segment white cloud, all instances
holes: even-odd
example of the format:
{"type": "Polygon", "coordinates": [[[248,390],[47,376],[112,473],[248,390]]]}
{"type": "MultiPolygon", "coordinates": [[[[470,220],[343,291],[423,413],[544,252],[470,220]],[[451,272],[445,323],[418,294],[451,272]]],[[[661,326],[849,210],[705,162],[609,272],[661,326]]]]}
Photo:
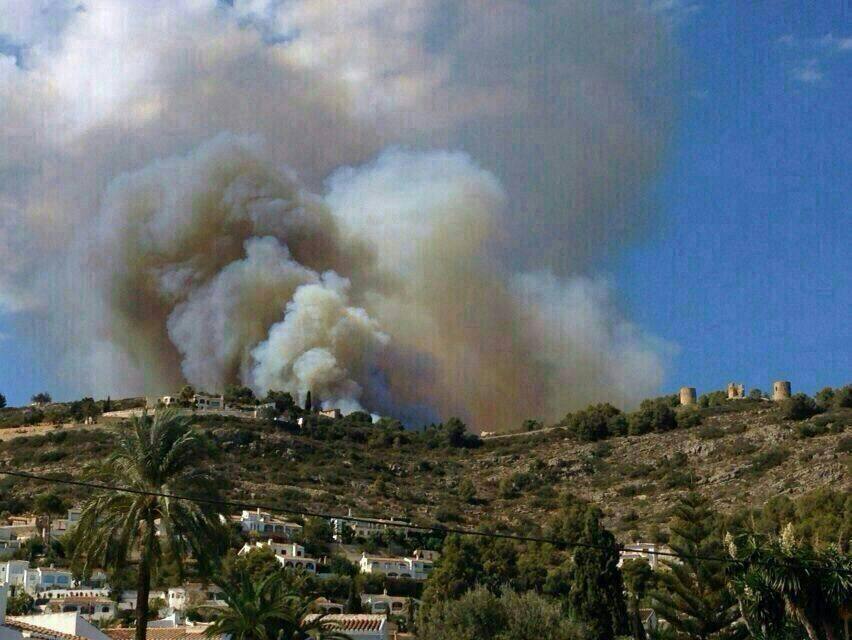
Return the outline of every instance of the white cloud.
{"type": "Polygon", "coordinates": [[[786,34],[778,38],[777,43],[791,52],[795,52],[796,57],[790,64],[790,74],[793,79],[802,83],[812,85],[826,84],[833,65],[846,63],[837,57],[852,51],[852,37],[840,37],[830,33],[819,38],[806,38],[798,37],[792,34],[786,34]]]}
{"type": "Polygon", "coordinates": [[[852,37],[838,37],[831,34],[827,34],[819,40],[820,45],[834,52],[845,52],[852,51],[852,37]]]}
{"type": "Polygon", "coordinates": [[[818,59],[812,58],[804,61],[793,69],[793,77],[798,81],[809,84],[816,84],[822,82],[825,76],[824,72],[821,68],[818,59]]]}

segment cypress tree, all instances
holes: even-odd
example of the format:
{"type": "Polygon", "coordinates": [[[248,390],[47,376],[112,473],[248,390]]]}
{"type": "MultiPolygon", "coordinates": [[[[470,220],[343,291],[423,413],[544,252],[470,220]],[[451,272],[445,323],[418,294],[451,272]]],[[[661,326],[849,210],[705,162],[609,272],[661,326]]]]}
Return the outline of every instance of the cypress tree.
{"type": "Polygon", "coordinates": [[[573,567],[568,602],[569,611],[573,619],[585,626],[585,638],[589,640],[613,640],[616,636],[626,634],[628,630],[628,621],[624,595],[624,583],[618,567],[619,555],[613,535],[601,525],[598,511],[590,508],[585,517],[582,534],[579,542],[603,548],[578,547],[574,554],[573,567]]]}
{"type": "Polygon", "coordinates": [[[348,614],[357,614],[362,613],[362,609],[361,600],[355,584],[355,578],[351,576],[350,581],[346,609],[348,614]]]}
{"type": "Polygon", "coordinates": [[[312,410],[312,399],[311,392],[312,391],[308,390],[306,395],[305,406],[305,408],[304,406],[306,412],[311,412],[312,410]]]}

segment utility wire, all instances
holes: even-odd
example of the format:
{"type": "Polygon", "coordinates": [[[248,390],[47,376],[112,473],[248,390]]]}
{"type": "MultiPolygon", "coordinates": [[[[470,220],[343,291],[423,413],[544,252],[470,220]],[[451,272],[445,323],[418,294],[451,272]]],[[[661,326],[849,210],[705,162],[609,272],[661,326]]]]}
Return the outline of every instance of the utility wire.
{"type": "MultiPolygon", "coordinates": [[[[275,506],[226,500],[217,500],[162,492],[150,491],[101,483],[52,477],[16,470],[0,469],[0,474],[47,483],[68,485],[98,490],[121,492],[130,494],[179,500],[226,508],[233,510],[260,510],[292,516],[313,517],[329,520],[335,519],[347,522],[356,522],[379,524],[386,527],[435,533],[440,535],[453,534],[465,536],[512,540],[522,542],[546,543],[565,548],[585,548],[621,552],[633,552],[656,556],[735,564],[739,564],[738,560],[728,557],[711,556],[698,554],[682,554],[617,544],[613,546],[599,545],[577,541],[572,542],[551,538],[439,526],[419,525],[396,520],[336,515],[314,511],[284,508],[275,506]]],[[[825,565],[811,565],[813,569],[844,574],[852,575],[852,570],[825,565]]]]}

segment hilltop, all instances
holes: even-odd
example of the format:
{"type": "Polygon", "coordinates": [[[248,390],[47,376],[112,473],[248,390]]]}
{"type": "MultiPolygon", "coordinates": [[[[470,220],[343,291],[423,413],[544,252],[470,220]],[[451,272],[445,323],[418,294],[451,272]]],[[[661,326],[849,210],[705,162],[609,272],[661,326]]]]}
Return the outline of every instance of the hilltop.
{"type": "MultiPolygon", "coordinates": [[[[591,443],[577,427],[580,412],[547,429],[483,439],[459,432],[458,421],[420,432],[407,431],[391,420],[371,426],[363,416],[313,419],[301,429],[294,424],[208,415],[195,415],[195,426],[206,436],[212,468],[223,478],[229,498],[289,508],[342,513],[351,508],[358,515],[406,517],[414,522],[534,530],[567,493],[591,500],[603,509],[607,524],[625,541],[656,537],[667,520],[670,507],[685,490],[694,489],[711,499],[719,511],[733,516],[785,496],[793,499],[827,489],[842,496],[852,490],[850,454],[852,450],[852,408],[834,406],[806,420],[786,420],[781,404],[748,399],[692,408],[688,414],[672,408],[678,420],[668,431],[607,437],[591,443]]],[[[21,470],[75,477],[110,449],[111,431],[122,421],[102,419],[96,424],[28,425],[33,409],[3,409],[0,414],[0,465],[21,470]]],[[[46,489],[35,482],[5,478],[0,483],[0,512],[17,513],[30,509],[32,496],[46,489]]],[[[60,487],[56,490],[69,505],[84,497],[77,489],[60,487]]],[[[113,408],[139,406],[138,399],[111,403],[113,408]]],[[[69,411],[67,406],[54,405],[53,411],[69,411]]]]}

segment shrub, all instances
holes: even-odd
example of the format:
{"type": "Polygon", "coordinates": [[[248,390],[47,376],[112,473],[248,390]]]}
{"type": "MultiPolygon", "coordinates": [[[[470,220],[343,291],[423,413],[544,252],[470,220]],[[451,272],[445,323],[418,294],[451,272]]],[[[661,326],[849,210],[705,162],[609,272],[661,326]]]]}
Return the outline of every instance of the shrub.
{"type": "Polygon", "coordinates": [[[563,422],[572,434],[581,441],[588,442],[604,439],[609,436],[608,421],[621,413],[618,409],[607,403],[595,405],[591,405],[584,410],[568,415],[563,422]]]}
{"type": "Polygon", "coordinates": [[[816,393],[814,397],[815,402],[822,410],[826,410],[834,404],[834,400],[835,392],[833,388],[830,387],[826,387],[816,393]]]}
{"type": "Polygon", "coordinates": [[[716,425],[704,425],[698,432],[698,437],[704,440],[708,440],[717,439],[722,437],[726,434],[721,428],[716,425]]]}
{"type": "Polygon", "coordinates": [[[610,456],[612,452],[612,445],[606,442],[601,442],[594,446],[591,452],[592,455],[597,458],[606,458],[610,456]]]}
{"type": "Polygon", "coordinates": [[[692,410],[685,410],[676,414],[676,423],[678,428],[692,428],[702,424],[702,416],[698,411],[692,410]]]}
{"type": "Polygon", "coordinates": [[[852,385],[847,385],[836,391],[834,398],[834,405],[838,408],[852,408],[852,385]]]}
{"type": "Polygon", "coordinates": [[[796,426],[795,433],[796,437],[800,439],[806,439],[825,434],[828,432],[828,427],[824,424],[818,424],[804,423],[796,426]]]}
{"type": "Polygon", "coordinates": [[[611,436],[624,436],[628,434],[628,422],[627,417],[622,413],[612,416],[607,422],[607,430],[611,436]]]}
{"type": "Polygon", "coordinates": [[[852,453],[852,437],[847,436],[840,439],[837,445],[836,451],[841,454],[846,453],[852,453]]]}
{"type": "Polygon", "coordinates": [[[434,514],[435,519],[439,522],[461,522],[462,519],[456,510],[449,506],[441,505],[435,509],[434,514]]]}
{"type": "Polygon", "coordinates": [[[662,432],[669,431],[677,427],[677,421],[675,411],[665,402],[647,400],[642,402],[638,411],[631,413],[628,417],[628,431],[630,435],[640,435],[654,431],[662,432]]]}
{"type": "Polygon", "coordinates": [[[691,471],[678,469],[674,469],[669,472],[662,482],[663,486],[668,489],[673,489],[692,488],[695,483],[694,475],[691,471]]]}
{"type": "Polygon", "coordinates": [[[741,434],[747,432],[747,425],[743,422],[739,422],[733,424],[726,428],[725,432],[728,434],[741,434]]]}
{"type": "Polygon", "coordinates": [[[784,419],[797,421],[809,418],[820,412],[815,401],[804,393],[798,393],[783,402],[782,407],[782,416],[784,419]]]}
{"type": "Polygon", "coordinates": [[[705,408],[718,406],[727,403],[727,395],[725,391],[719,390],[700,396],[698,402],[699,406],[705,408]]]}
{"type": "Polygon", "coordinates": [[[762,473],[781,464],[788,458],[790,454],[789,450],[783,447],[774,447],[765,451],[757,453],[753,458],[749,470],[751,473],[758,474],[762,473]]]}

